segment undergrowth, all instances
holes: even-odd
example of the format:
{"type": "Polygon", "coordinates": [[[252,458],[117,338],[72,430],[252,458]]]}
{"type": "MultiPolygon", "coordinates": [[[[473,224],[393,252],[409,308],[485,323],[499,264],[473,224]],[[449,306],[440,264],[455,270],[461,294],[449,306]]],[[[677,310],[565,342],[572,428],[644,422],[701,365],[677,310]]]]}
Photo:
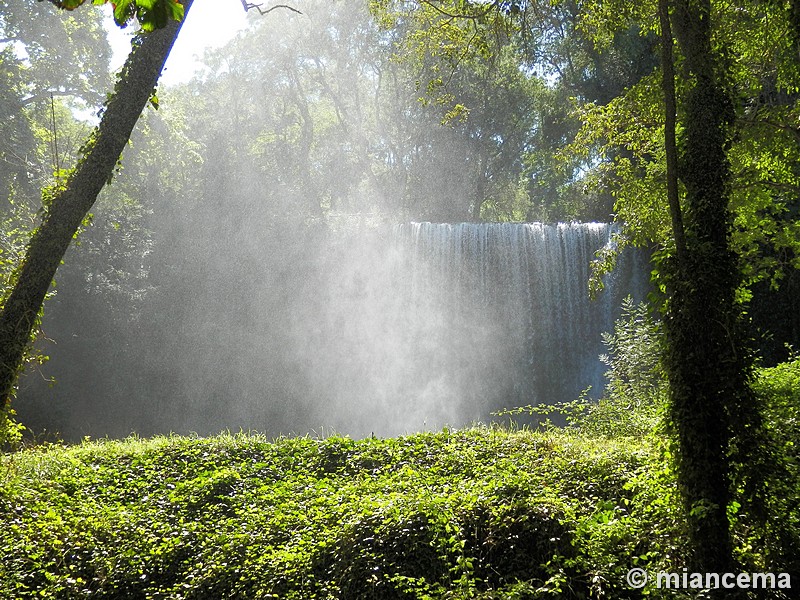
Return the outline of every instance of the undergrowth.
{"type": "Polygon", "coordinates": [[[223,435],[211,438],[167,437],[81,443],[75,446],[46,445],[3,456],[0,501],[0,598],[247,598],[371,598],[385,600],[405,598],[641,598],[642,592],[628,588],[624,575],[634,564],[656,569],[681,567],[681,524],[667,492],[671,485],[651,445],[622,441],[595,441],[568,434],[476,428],[387,439],[352,440],[344,437],[279,439],[273,442],[256,435],[223,435]]]}

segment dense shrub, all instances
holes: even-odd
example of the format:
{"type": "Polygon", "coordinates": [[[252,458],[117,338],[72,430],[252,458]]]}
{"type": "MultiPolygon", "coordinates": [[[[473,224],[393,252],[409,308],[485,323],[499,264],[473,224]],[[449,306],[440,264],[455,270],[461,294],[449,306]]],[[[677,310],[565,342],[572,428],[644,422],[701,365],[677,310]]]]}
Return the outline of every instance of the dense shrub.
{"type": "Polygon", "coordinates": [[[764,559],[775,568],[793,573],[795,583],[800,581],[800,410],[800,358],[796,358],[773,367],[758,370],[753,385],[754,390],[763,403],[767,447],[762,449],[761,455],[766,473],[766,506],[768,513],[759,525],[760,545],[765,555],[764,559]]]}
{"type": "Polygon", "coordinates": [[[607,382],[600,400],[594,400],[586,393],[579,398],[569,402],[520,407],[502,411],[501,415],[531,414],[540,416],[540,426],[547,428],[565,426],[589,436],[615,437],[639,437],[651,434],[658,428],[667,399],[668,386],[663,366],[663,333],[660,322],[654,318],[647,303],[636,303],[629,297],[623,301],[620,316],[615,323],[614,330],[603,334],[603,343],[608,351],[599,358],[609,367],[605,375],[607,382]]]}
{"type": "Polygon", "coordinates": [[[594,441],[574,435],[480,428],[387,439],[286,439],[270,442],[258,436],[176,437],[31,448],[3,456],[4,485],[0,494],[0,598],[298,598],[584,598],[593,597],[640,598],[641,592],[627,588],[624,577],[633,561],[655,567],[677,553],[670,545],[680,527],[659,486],[654,483],[658,454],[634,442],[594,441]]]}
{"type": "Polygon", "coordinates": [[[0,409],[0,452],[4,450],[14,448],[20,442],[22,433],[24,428],[18,423],[14,419],[15,414],[10,405],[0,409]]]}

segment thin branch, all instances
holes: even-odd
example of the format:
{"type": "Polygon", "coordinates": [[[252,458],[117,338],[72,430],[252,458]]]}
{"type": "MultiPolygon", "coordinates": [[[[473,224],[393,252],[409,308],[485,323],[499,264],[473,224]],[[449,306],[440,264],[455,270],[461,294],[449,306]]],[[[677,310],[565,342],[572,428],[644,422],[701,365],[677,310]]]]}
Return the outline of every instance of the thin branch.
{"type": "Polygon", "coordinates": [[[449,76],[447,81],[444,85],[444,88],[447,88],[452,80],[455,76],[456,72],[462,61],[466,58],[474,40],[476,39],[479,34],[479,32],[476,25],[473,35],[469,39],[465,45],[464,49],[461,54],[453,65],[449,76]]]}
{"type": "Polygon", "coordinates": [[[487,15],[492,10],[496,8],[497,2],[492,2],[486,5],[485,9],[477,14],[456,14],[448,12],[430,0],[421,0],[421,3],[429,6],[441,14],[452,19],[479,19],[487,15]]]}
{"type": "Polygon", "coordinates": [[[51,92],[50,97],[51,118],[53,139],[53,159],[55,171],[56,183],[60,185],[60,165],[58,147],[58,136],[55,109],[54,96],[51,92]]]}
{"type": "Polygon", "coordinates": [[[741,118],[740,122],[747,125],[753,126],[764,125],[791,134],[796,140],[800,141],[800,129],[796,126],[778,122],[772,120],[767,118],[759,118],[756,116],[749,118],[741,118]]]}
{"type": "Polygon", "coordinates": [[[26,106],[36,101],[46,99],[52,96],[61,96],[68,97],[72,96],[77,97],[81,97],[82,91],[77,89],[64,89],[60,90],[46,90],[40,91],[20,100],[21,106],[26,106]]]}
{"type": "Polygon", "coordinates": [[[670,23],[670,11],[669,0],[659,0],[658,5],[661,33],[662,90],[664,95],[665,105],[665,116],[664,139],[667,168],[667,196],[678,263],[682,269],[686,264],[687,248],[680,202],[678,182],[678,159],[676,139],[677,109],[675,82],[673,48],[674,43],[670,23]]]}
{"type": "Polygon", "coordinates": [[[241,0],[243,6],[246,12],[252,9],[256,9],[262,16],[267,14],[271,12],[276,9],[283,8],[289,10],[298,14],[303,14],[301,11],[289,5],[283,4],[279,4],[266,9],[262,8],[263,4],[250,3],[246,0],[241,0]]]}

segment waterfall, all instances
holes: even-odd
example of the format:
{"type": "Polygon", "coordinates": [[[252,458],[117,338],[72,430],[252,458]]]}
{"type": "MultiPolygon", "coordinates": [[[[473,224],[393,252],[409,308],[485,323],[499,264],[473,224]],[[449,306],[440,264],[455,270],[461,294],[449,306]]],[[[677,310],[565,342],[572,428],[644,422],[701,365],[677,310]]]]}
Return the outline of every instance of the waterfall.
{"type": "MultiPolygon", "coordinates": [[[[388,229],[364,230],[336,237],[318,269],[327,279],[314,317],[318,328],[307,344],[320,350],[317,357],[302,356],[318,376],[316,393],[342,414],[353,414],[346,408],[354,404],[369,407],[360,415],[364,429],[375,430],[375,416],[390,434],[447,424],[458,426],[490,418],[490,412],[516,406],[572,400],[591,385],[594,398],[602,391],[604,367],[598,357],[604,350],[600,334],[612,329],[622,298],[630,293],[640,299],[646,291],[648,271],[645,260],[634,253],[623,253],[616,271],[605,278],[605,289],[596,300],[589,300],[590,265],[598,249],[613,243],[614,226],[600,223],[564,223],[551,225],[536,223],[449,224],[411,223],[388,229]]],[[[341,428],[353,430],[353,419],[341,428]]]]}
{"type": "MultiPolygon", "coordinates": [[[[597,250],[613,242],[614,227],[604,224],[418,224],[388,225],[346,222],[276,229],[264,238],[263,224],[254,219],[224,256],[228,258],[191,277],[166,280],[144,299],[136,328],[94,303],[94,334],[74,317],[84,312],[54,303],[47,313],[47,331],[60,327],[47,369],[59,383],[51,390],[40,375],[26,377],[20,390],[21,419],[35,427],[57,430],[70,437],[187,432],[215,433],[224,428],[262,430],[271,435],[336,431],[353,436],[387,435],[488,421],[493,411],[531,404],[573,400],[590,385],[597,397],[604,387],[601,333],[611,330],[624,295],[644,296],[650,271],[644,256],[626,250],[598,299],[589,301],[590,264],[597,250]],[[130,390],[136,390],[139,401],[130,403],[130,390]],[[74,358],[87,355],[96,357],[76,363],[74,358]],[[112,354],[126,360],[103,361],[112,354]]],[[[79,302],[99,302],[89,297],[79,302]]]]}

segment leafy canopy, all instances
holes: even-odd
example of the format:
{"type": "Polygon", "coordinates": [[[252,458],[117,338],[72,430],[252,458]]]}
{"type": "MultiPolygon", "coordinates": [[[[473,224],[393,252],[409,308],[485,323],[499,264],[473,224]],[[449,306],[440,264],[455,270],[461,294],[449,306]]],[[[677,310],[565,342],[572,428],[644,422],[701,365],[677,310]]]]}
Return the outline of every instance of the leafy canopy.
{"type": "MultiPolygon", "coordinates": [[[[114,19],[118,26],[125,27],[134,19],[138,21],[143,31],[151,31],[165,26],[170,19],[181,20],[184,14],[184,7],[179,0],[120,0],[111,3],[114,10],[114,19]]],[[[61,9],[72,10],[83,4],[86,0],[49,0],[61,9]]],[[[105,5],[110,0],[91,0],[94,5],[105,5]]]]}

